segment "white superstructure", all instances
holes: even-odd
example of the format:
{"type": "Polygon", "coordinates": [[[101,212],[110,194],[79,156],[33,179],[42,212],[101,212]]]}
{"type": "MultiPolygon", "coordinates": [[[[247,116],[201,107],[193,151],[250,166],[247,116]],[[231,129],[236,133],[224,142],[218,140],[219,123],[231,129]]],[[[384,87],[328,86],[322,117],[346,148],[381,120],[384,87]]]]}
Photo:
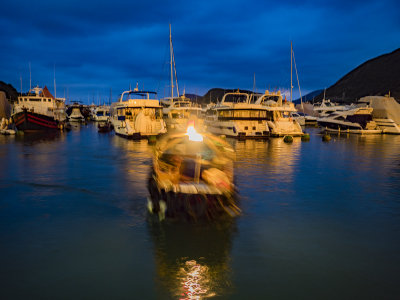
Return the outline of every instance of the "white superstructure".
{"type": "Polygon", "coordinates": [[[219,103],[207,110],[205,122],[208,131],[214,134],[240,138],[265,138],[269,136],[269,130],[267,124],[267,111],[264,106],[257,104],[249,103],[249,94],[238,92],[231,92],[224,95],[220,103],[219,103]]]}
{"type": "Polygon", "coordinates": [[[15,115],[25,110],[41,115],[52,118],[59,122],[63,122],[66,120],[65,105],[65,99],[61,98],[54,98],[48,90],[47,87],[43,88],[35,87],[29,91],[27,95],[22,95],[18,97],[18,101],[13,105],[13,110],[12,115],[15,115]]]}
{"type": "Polygon", "coordinates": [[[200,132],[203,126],[202,112],[202,108],[193,104],[191,100],[187,98],[183,95],[183,96],[173,98],[169,98],[161,100],[161,103],[163,107],[163,115],[167,128],[168,132],[174,131],[181,132],[186,132],[187,128],[188,122],[194,122],[194,126],[200,130],[200,132]]]}
{"type": "Polygon", "coordinates": [[[156,136],[160,134],[166,133],[166,128],[164,120],[162,118],[162,107],[159,102],[159,100],[155,98],[157,94],[155,92],[147,91],[140,91],[136,88],[135,90],[125,91],[122,94],[118,102],[112,103],[110,111],[110,118],[116,134],[128,138],[140,138],[150,136],[156,136]]]}
{"type": "Polygon", "coordinates": [[[81,110],[81,105],[77,103],[74,103],[71,107],[71,112],[68,117],[68,120],[71,122],[78,122],[83,123],[85,122],[85,118],[82,113],[81,110]]]}
{"type": "Polygon", "coordinates": [[[110,106],[98,106],[93,109],[93,111],[92,115],[93,121],[100,122],[105,122],[109,120],[110,116],[110,106]]]}
{"type": "Polygon", "coordinates": [[[298,136],[304,135],[301,126],[291,114],[297,112],[292,102],[282,102],[282,96],[280,91],[276,92],[271,92],[267,91],[256,100],[256,104],[263,106],[266,111],[266,118],[270,133],[271,136],[283,136],[287,135],[298,136]]]}
{"type": "Polygon", "coordinates": [[[378,134],[382,133],[382,130],[372,118],[373,107],[355,107],[355,108],[342,111],[338,111],[331,114],[325,117],[319,118],[317,120],[319,125],[324,128],[328,132],[341,132],[363,134],[378,134]]]}

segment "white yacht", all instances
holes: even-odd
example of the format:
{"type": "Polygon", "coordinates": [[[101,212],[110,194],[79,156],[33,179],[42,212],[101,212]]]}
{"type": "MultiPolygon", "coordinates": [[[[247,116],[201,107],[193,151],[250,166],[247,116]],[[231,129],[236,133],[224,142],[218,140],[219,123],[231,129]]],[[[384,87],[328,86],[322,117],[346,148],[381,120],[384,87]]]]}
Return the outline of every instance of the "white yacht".
{"type": "Polygon", "coordinates": [[[267,111],[265,107],[259,104],[249,103],[249,94],[238,92],[230,92],[225,94],[222,99],[221,102],[207,110],[206,115],[205,124],[209,132],[218,135],[222,135],[239,138],[267,138],[269,135],[269,131],[267,123],[267,111]]]}
{"type": "Polygon", "coordinates": [[[318,117],[320,118],[325,117],[335,112],[340,111],[348,110],[350,108],[348,107],[343,105],[339,105],[336,103],[332,102],[324,97],[324,98],[321,103],[317,103],[313,105],[314,116],[318,117]]]}
{"type": "Polygon", "coordinates": [[[100,122],[106,122],[109,120],[110,116],[110,107],[108,106],[99,106],[95,108],[94,108],[92,116],[93,121],[100,122]]]}
{"type": "Polygon", "coordinates": [[[67,113],[69,112],[68,119],[71,122],[76,122],[83,123],[85,122],[85,118],[82,113],[81,109],[81,105],[77,103],[75,103],[70,107],[68,108],[67,113]]]}
{"type": "Polygon", "coordinates": [[[373,107],[356,107],[343,111],[338,111],[331,114],[325,117],[319,118],[317,120],[319,125],[324,128],[328,132],[343,132],[347,133],[368,134],[378,134],[382,133],[382,131],[373,119],[372,116],[373,107]]]}
{"type": "Polygon", "coordinates": [[[164,120],[162,118],[162,107],[156,97],[157,93],[150,91],[140,91],[136,88],[135,90],[125,91],[122,94],[118,102],[112,103],[110,111],[110,118],[116,134],[128,138],[134,138],[138,139],[152,136],[156,136],[167,132],[164,120]]]}
{"type": "Polygon", "coordinates": [[[42,88],[36,87],[29,91],[26,95],[22,95],[18,97],[18,101],[14,104],[12,116],[13,120],[17,129],[26,132],[32,131],[53,130],[62,128],[66,119],[64,99],[59,99],[52,96],[47,87],[42,88]]]}
{"type": "Polygon", "coordinates": [[[163,107],[163,116],[167,127],[167,131],[170,132],[174,131],[179,132],[186,132],[187,127],[189,122],[193,122],[195,128],[201,131],[204,124],[202,117],[202,109],[200,106],[196,106],[191,100],[187,98],[184,95],[179,97],[163,99],[161,103],[163,107]]]}
{"type": "Polygon", "coordinates": [[[305,118],[304,114],[303,114],[299,112],[293,112],[290,114],[292,118],[298,122],[301,126],[305,126],[306,122],[306,118],[305,118]]]}
{"type": "Polygon", "coordinates": [[[280,91],[276,92],[271,92],[267,91],[256,100],[256,104],[264,107],[266,111],[266,118],[270,133],[271,136],[283,136],[287,135],[298,136],[302,136],[303,132],[301,127],[299,123],[290,115],[297,112],[292,102],[282,102],[282,96],[280,91]]]}

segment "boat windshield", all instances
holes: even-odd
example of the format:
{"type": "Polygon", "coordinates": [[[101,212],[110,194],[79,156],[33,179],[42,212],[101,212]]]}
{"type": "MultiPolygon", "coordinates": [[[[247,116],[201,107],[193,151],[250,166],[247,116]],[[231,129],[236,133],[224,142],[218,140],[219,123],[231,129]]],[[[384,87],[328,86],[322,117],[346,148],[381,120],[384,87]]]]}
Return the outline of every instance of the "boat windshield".
{"type": "Polygon", "coordinates": [[[157,93],[150,91],[127,91],[129,92],[124,92],[121,97],[122,97],[122,100],[135,99],[151,99],[156,100],[157,98],[157,93]]]}
{"type": "Polygon", "coordinates": [[[235,103],[247,103],[248,101],[248,95],[246,94],[227,94],[226,96],[225,94],[224,102],[235,103]]]}

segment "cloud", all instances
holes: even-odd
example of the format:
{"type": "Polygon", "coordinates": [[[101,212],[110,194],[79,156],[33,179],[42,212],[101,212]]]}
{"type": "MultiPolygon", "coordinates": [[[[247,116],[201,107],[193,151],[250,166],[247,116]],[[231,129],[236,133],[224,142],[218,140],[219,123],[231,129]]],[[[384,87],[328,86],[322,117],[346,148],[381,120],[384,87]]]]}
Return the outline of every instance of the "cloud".
{"type": "Polygon", "coordinates": [[[163,91],[168,84],[169,38],[168,24],[172,22],[173,40],[177,70],[181,87],[186,86],[186,91],[205,93],[209,88],[216,87],[251,89],[253,84],[253,74],[256,74],[257,85],[264,87],[290,87],[290,41],[293,41],[301,87],[305,90],[313,90],[329,86],[352,69],[366,60],[397,49],[400,36],[400,26],[398,17],[399,5],[396,1],[301,1],[208,1],[150,1],[50,1],[46,0],[31,6],[28,1],[11,1],[3,4],[4,12],[0,18],[2,45],[0,49],[1,64],[0,79],[19,87],[21,74],[26,88],[28,75],[28,62],[32,63],[32,72],[37,82],[51,84],[55,64],[58,86],[69,86],[71,97],[82,97],[99,92],[109,95],[109,88],[119,92],[138,81],[146,87],[163,91]]]}

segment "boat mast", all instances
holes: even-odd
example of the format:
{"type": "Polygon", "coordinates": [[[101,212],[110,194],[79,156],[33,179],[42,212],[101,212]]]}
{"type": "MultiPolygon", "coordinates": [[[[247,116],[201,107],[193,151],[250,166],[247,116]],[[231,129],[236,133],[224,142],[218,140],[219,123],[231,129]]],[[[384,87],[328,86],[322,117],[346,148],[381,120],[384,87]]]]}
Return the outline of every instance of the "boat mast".
{"type": "Polygon", "coordinates": [[[296,62],[295,61],[295,57],[293,49],[292,50],[293,60],[296,73],[296,77],[298,85],[299,90],[299,94],[302,108],[303,108],[302,98],[300,85],[299,80],[297,68],[296,62]]]}
{"type": "Polygon", "coordinates": [[[169,29],[170,47],[170,63],[171,81],[171,103],[173,100],[173,91],[174,87],[173,80],[173,55],[172,42],[171,25],[170,23],[169,25],[169,29]]]}
{"type": "Polygon", "coordinates": [[[292,63],[293,53],[292,40],[291,42],[291,58],[290,60],[291,64],[291,68],[290,81],[291,79],[290,86],[290,100],[292,103],[292,91],[293,87],[292,82],[292,70],[293,68],[292,63]]]}
{"type": "Polygon", "coordinates": [[[54,98],[58,98],[56,96],[56,84],[55,69],[55,63],[54,66],[54,91],[55,95],[54,98]]]}
{"type": "Polygon", "coordinates": [[[29,62],[29,66],[30,78],[30,91],[31,89],[31,62],[29,62]]]}
{"type": "Polygon", "coordinates": [[[255,73],[254,71],[253,78],[253,95],[255,93],[256,87],[256,80],[255,73]]]}

